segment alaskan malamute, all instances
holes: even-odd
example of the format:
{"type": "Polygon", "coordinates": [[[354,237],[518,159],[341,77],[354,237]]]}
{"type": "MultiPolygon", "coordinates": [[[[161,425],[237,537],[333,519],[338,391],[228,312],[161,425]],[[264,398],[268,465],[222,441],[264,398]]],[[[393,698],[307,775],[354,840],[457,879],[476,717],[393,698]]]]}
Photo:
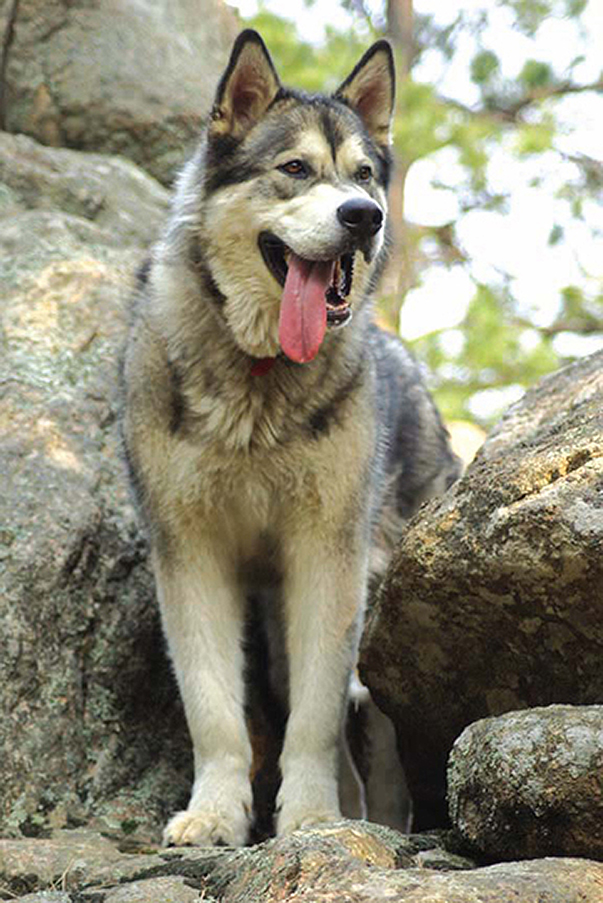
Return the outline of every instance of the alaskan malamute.
{"type": "Polygon", "coordinates": [[[123,369],[123,436],[131,478],[149,534],[162,618],[193,742],[195,777],[189,806],[169,821],[164,840],[174,844],[244,844],[252,821],[251,746],[246,728],[243,632],[249,604],[262,611],[271,655],[271,672],[289,712],[280,761],[281,781],[276,803],[278,834],[340,817],[336,764],[342,724],[370,578],[382,571],[400,523],[427,497],[444,489],[459,471],[444,430],[415,365],[399,341],[372,325],[370,299],[385,258],[390,123],[394,96],[393,54],[386,40],[373,44],[333,96],[310,95],[283,87],[260,35],[248,29],[237,38],[198,150],[181,175],[167,228],[139,282],[123,369]]]}

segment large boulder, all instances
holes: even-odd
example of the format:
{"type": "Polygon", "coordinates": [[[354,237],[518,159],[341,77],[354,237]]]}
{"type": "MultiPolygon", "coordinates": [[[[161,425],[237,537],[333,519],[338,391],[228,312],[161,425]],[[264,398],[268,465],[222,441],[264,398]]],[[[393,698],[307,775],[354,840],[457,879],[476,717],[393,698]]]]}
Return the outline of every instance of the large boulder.
{"type": "Polygon", "coordinates": [[[0,140],[0,344],[0,471],[3,477],[0,498],[0,827],[5,834],[35,834],[49,825],[72,825],[103,814],[106,826],[143,826],[152,833],[171,810],[185,800],[190,774],[188,739],[177,691],[166,660],[145,555],[126,488],[115,428],[117,363],[124,332],[124,305],[151,234],[167,207],[166,190],[127,161],[39,148],[30,139],[1,135],[0,140]]]}
{"type": "MultiPolygon", "coordinates": [[[[101,243],[110,246],[146,246],[157,237],[159,230],[167,215],[168,195],[163,187],[134,164],[123,158],[101,154],[81,153],[44,146],[26,136],[0,132],[0,215],[3,219],[3,231],[5,235],[11,215],[29,210],[60,212],[94,224],[105,233],[101,243]]],[[[14,262],[15,270],[21,266],[21,258],[17,255],[14,262]]],[[[44,218],[33,217],[39,222],[44,218]]]]}
{"type": "Polygon", "coordinates": [[[579,856],[603,860],[603,706],[551,706],[515,712],[479,721],[466,728],[454,745],[450,759],[448,774],[450,812],[453,823],[470,847],[490,859],[516,859],[543,856],[579,856]]]}
{"type": "Polygon", "coordinates": [[[398,548],[366,628],[361,652],[361,674],[381,707],[394,719],[411,793],[415,800],[418,828],[446,823],[445,778],[447,757],[456,737],[474,720],[512,710],[555,703],[594,704],[603,699],[603,618],[603,351],[547,377],[512,407],[489,437],[466,474],[443,498],[427,503],[410,524],[398,548]]]}
{"type": "Polygon", "coordinates": [[[3,28],[3,63],[0,88],[2,127],[9,131],[26,133],[47,145],[124,154],[166,183],[170,180],[199,131],[202,116],[208,113],[218,77],[225,65],[232,40],[240,28],[234,12],[220,0],[100,0],[21,0],[10,4],[0,24],[3,28]]]}

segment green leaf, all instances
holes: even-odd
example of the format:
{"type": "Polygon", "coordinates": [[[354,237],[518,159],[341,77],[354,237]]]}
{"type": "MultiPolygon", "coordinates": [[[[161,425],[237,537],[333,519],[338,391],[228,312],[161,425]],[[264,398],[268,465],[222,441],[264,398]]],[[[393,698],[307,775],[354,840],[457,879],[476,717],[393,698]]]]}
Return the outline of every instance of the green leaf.
{"type": "Polygon", "coordinates": [[[393,129],[394,143],[397,151],[406,162],[411,162],[431,154],[449,142],[451,135],[449,111],[436,97],[432,86],[407,80],[398,88],[398,105],[399,114],[396,118],[393,129]]]}
{"type": "Polygon", "coordinates": [[[564,239],[565,231],[561,225],[555,224],[551,230],[548,240],[548,244],[551,246],[556,246],[564,239]]]}
{"type": "Polygon", "coordinates": [[[534,35],[544,20],[552,14],[552,3],[547,0],[508,0],[508,2],[501,1],[501,5],[507,5],[511,7],[515,14],[516,18],[516,22],[519,29],[530,36],[534,35]]]}
{"type": "Polygon", "coordinates": [[[519,75],[519,80],[528,90],[534,90],[548,86],[553,83],[554,79],[553,69],[549,63],[544,62],[532,59],[528,59],[525,63],[519,75]]]}
{"type": "Polygon", "coordinates": [[[472,81],[477,84],[483,84],[489,81],[495,73],[499,71],[500,67],[500,61],[497,55],[493,52],[489,50],[483,50],[476,54],[472,59],[470,69],[472,81]]]}
{"type": "Polygon", "coordinates": [[[589,0],[566,0],[567,16],[572,17],[579,17],[586,8],[588,4],[589,0]]]}
{"type": "Polygon", "coordinates": [[[548,123],[542,122],[533,124],[521,124],[518,128],[516,139],[516,151],[519,156],[525,156],[541,154],[549,150],[552,146],[554,134],[553,128],[548,123]]]}
{"type": "Polygon", "coordinates": [[[580,317],[583,313],[584,307],[584,293],[580,288],[574,285],[569,285],[564,288],[561,293],[562,297],[563,309],[565,315],[568,319],[576,317],[580,317]]]}

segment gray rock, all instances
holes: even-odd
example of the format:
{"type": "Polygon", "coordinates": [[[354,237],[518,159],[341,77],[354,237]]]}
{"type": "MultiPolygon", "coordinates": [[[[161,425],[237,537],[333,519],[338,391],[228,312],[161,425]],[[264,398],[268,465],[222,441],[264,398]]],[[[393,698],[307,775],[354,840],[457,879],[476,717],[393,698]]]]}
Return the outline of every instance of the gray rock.
{"type": "MultiPolygon", "coordinates": [[[[601,864],[583,860],[563,859],[548,859],[529,862],[491,866],[473,871],[438,874],[412,870],[389,873],[364,869],[345,896],[345,888],[338,889],[321,882],[321,886],[308,888],[308,899],[315,903],[335,903],[345,899],[347,903],[453,903],[560,903],[600,903],[603,883],[603,868],[601,864]]],[[[229,894],[224,897],[224,903],[253,903],[257,900],[279,899],[272,897],[254,898],[234,897],[229,894]]]]}
{"type": "Polygon", "coordinates": [[[24,132],[48,145],[124,154],[167,183],[199,130],[201,119],[209,110],[218,76],[222,71],[239,24],[231,9],[220,0],[170,0],[101,0],[92,4],[86,0],[23,0],[9,5],[3,21],[5,54],[2,100],[2,127],[11,132],[24,132]]]}
{"type": "Polygon", "coordinates": [[[492,859],[514,859],[553,855],[603,859],[603,706],[580,707],[552,706],[547,708],[508,713],[499,717],[482,720],[466,728],[453,747],[448,771],[450,815],[454,824],[471,847],[492,859]]]}
{"type": "Polygon", "coordinates": [[[114,843],[95,832],[84,830],[56,831],[47,839],[18,840],[0,839],[0,875],[5,886],[11,892],[43,890],[57,887],[64,892],[102,882],[116,885],[119,881],[135,877],[146,868],[161,865],[162,861],[153,848],[148,854],[127,855],[120,852],[114,843]]]}
{"type": "Polygon", "coordinates": [[[146,245],[156,238],[168,208],[169,196],[165,188],[125,158],[44,147],[28,137],[0,132],[0,217],[4,218],[26,210],[58,211],[93,222],[108,234],[107,241],[122,245],[146,245]]]}
{"type": "Polygon", "coordinates": [[[72,903],[72,897],[67,893],[59,891],[43,891],[38,893],[29,894],[16,898],[11,896],[11,899],[18,899],[20,903],[72,903]]]}
{"type": "Polygon", "coordinates": [[[488,439],[466,474],[443,498],[429,503],[417,515],[402,538],[365,631],[361,655],[361,674],[381,708],[393,718],[417,815],[417,830],[446,822],[445,779],[447,757],[456,737],[473,720],[511,710],[562,702],[589,706],[603,699],[603,621],[600,614],[603,597],[603,351],[544,379],[512,407],[488,439]]]}
{"type": "MultiPolygon", "coordinates": [[[[83,900],[98,900],[101,893],[103,897],[103,903],[156,903],[160,901],[164,903],[196,903],[200,900],[199,891],[185,884],[185,880],[180,877],[162,877],[134,882],[108,890],[97,891],[92,889],[89,894],[83,893],[83,900]]],[[[207,903],[211,903],[211,899],[206,896],[202,899],[207,903]]]]}
{"type": "Polygon", "coordinates": [[[116,196],[123,191],[127,209],[133,194],[140,193],[142,214],[158,221],[165,204],[165,193],[140,173],[127,193],[124,173],[133,168],[108,159],[102,187],[100,163],[76,162],[78,154],[38,150],[30,141],[7,139],[0,143],[3,166],[22,149],[24,161],[0,188],[0,197],[13,197],[4,217],[0,208],[0,470],[3,479],[0,506],[0,824],[5,834],[34,834],[50,826],[75,825],[97,813],[111,828],[143,829],[153,837],[169,811],[184,802],[189,781],[189,746],[177,692],[165,657],[144,550],[124,482],[115,426],[117,361],[124,330],[124,301],[131,291],[135,271],[145,255],[142,243],[149,226],[137,227],[135,213],[122,218],[116,196]],[[102,222],[79,215],[72,198],[85,198],[88,190],[104,192],[102,222]],[[44,210],[44,202],[32,200],[46,179],[70,211],[44,210]]]}
{"type": "Polygon", "coordinates": [[[298,832],[293,836],[247,849],[237,850],[191,848],[163,850],[152,845],[112,840],[92,830],[56,830],[46,839],[0,839],[0,878],[7,893],[13,894],[38,890],[47,894],[48,889],[82,893],[85,899],[98,899],[99,894],[112,903],[150,899],[162,888],[178,889],[179,899],[188,899],[183,882],[219,896],[226,887],[243,880],[250,893],[267,869],[280,868],[281,862],[298,860],[310,870],[316,861],[332,860],[334,869],[344,872],[351,862],[384,869],[409,868],[465,869],[473,867],[473,862],[446,851],[444,835],[422,836],[403,835],[391,829],[368,823],[344,821],[298,832]],[[431,857],[436,864],[428,866],[431,857]]]}

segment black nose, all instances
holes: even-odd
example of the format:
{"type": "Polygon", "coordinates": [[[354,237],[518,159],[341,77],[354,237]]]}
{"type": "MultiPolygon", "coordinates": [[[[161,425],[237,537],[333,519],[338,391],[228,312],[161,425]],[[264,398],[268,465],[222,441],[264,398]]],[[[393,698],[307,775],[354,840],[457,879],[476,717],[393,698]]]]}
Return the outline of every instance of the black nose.
{"type": "Polygon", "coordinates": [[[343,203],[337,210],[337,216],[341,224],[354,236],[360,238],[366,238],[371,237],[377,233],[383,224],[383,212],[377,204],[368,198],[353,198],[343,203]]]}

